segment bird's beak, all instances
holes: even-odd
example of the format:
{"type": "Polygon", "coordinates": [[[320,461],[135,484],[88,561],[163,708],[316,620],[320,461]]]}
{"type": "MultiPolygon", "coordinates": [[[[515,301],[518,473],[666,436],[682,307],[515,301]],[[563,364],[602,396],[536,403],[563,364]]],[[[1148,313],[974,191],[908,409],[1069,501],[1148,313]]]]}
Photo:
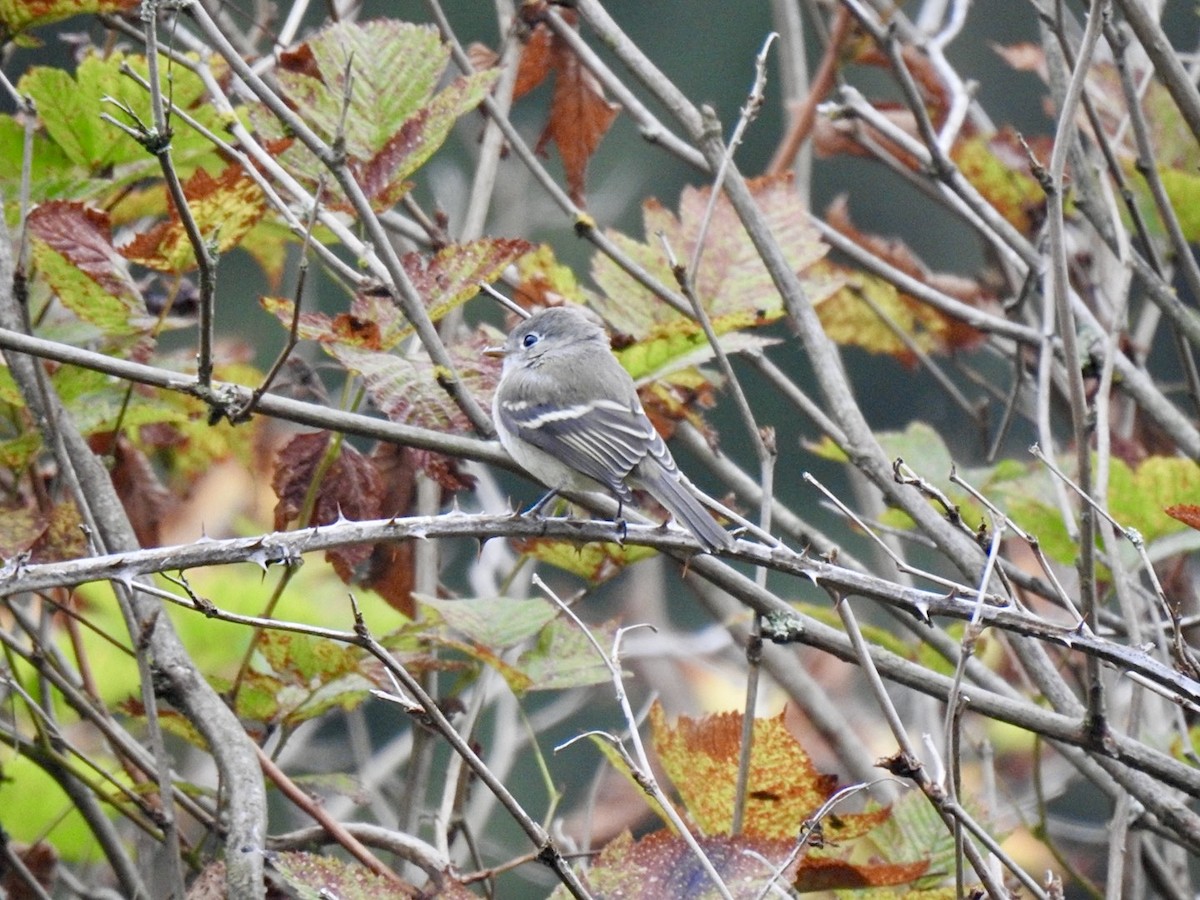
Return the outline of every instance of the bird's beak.
{"type": "Polygon", "coordinates": [[[506,354],[505,346],[493,346],[485,348],[482,352],[483,356],[503,358],[506,354]]]}

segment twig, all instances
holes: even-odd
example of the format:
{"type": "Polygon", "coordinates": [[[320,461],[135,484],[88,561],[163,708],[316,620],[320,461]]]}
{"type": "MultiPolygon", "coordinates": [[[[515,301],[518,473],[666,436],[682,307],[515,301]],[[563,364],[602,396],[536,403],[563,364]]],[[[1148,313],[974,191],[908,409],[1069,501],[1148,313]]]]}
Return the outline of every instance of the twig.
{"type": "Polygon", "coordinates": [[[307,277],[309,262],[309,251],[312,244],[312,234],[321,204],[324,187],[324,173],[318,181],[301,249],[296,286],[293,296],[293,312],[287,342],[275,359],[259,386],[251,396],[244,409],[229,418],[233,421],[242,421],[250,417],[261,399],[266,394],[298,343],[298,335],[302,304],[307,277]]]}
{"type": "MultiPolygon", "coordinates": [[[[966,825],[971,821],[958,805],[948,801],[943,791],[930,778],[914,747],[908,739],[907,731],[885,688],[867,650],[866,643],[847,599],[836,592],[832,592],[836,609],[855,648],[864,674],[875,698],[901,751],[883,767],[893,774],[913,780],[927,797],[948,828],[953,831],[957,823],[966,825]]],[[[963,843],[963,849],[975,872],[993,897],[1003,897],[1006,892],[974,844],[968,841],[963,843]]],[[[1018,877],[1033,896],[1046,900],[1046,895],[1032,878],[1006,854],[1001,851],[1000,858],[1014,875],[1018,877]]],[[[976,825],[972,830],[978,837],[986,833],[976,825]]],[[[1000,847],[996,844],[989,848],[995,854],[1000,847]]]]}
{"type": "MultiPolygon", "coordinates": [[[[580,630],[609,670],[617,701],[626,721],[633,750],[632,758],[625,750],[623,742],[615,739],[610,742],[621,752],[637,784],[653,798],[676,832],[685,842],[722,897],[732,900],[730,891],[682,817],[661,788],[653,774],[649,758],[641,738],[637,719],[634,715],[625,690],[620,662],[620,645],[623,635],[634,628],[651,626],[637,625],[617,629],[611,653],[606,653],[592,633],[569,606],[535,573],[532,581],[580,630]]],[[[561,749],[577,739],[573,739],[555,749],[561,749]]]]}

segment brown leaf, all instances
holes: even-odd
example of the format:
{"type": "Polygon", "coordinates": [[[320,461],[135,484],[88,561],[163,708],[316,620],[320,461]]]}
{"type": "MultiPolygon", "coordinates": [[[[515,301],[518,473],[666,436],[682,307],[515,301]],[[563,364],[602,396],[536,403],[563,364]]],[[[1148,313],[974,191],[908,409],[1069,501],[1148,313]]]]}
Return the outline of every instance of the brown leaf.
{"type": "MultiPolygon", "coordinates": [[[[524,43],[513,92],[513,100],[518,99],[541,84],[553,69],[553,59],[552,48],[553,34],[545,24],[537,23],[530,31],[524,43]]],[[[525,10],[529,9],[531,5],[526,5],[525,10]]]]}
{"type": "Polygon", "coordinates": [[[1200,530],[1200,506],[1189,504],[1180,504],[1166,507],[1164,511],[1167,515],[1183,523],[1196,530],[1200,530]]]}
{"type": "Polygon", "coordinates": [[[173,501],[172,495],[162,483],[146,455],[123,436],[118,437],[114,447],[111,435],[92,435],[89,441],[94,451],[101,453],[111,453],[113,461],[110,473],[113,485],[128,517],[140,545],[146,548],[160,546],[160,527],[173,501]]]}
{"type": "MultiPolygon", "coordinates": [[[[216,178],[199,168],[183,186],[189,212],[205,240],[215,242],[218,252],[228,250],[237,244],[263,216],[266,206],[262,191],[240,165],[230,165],[216,178]]],[[[196,268],[195,253],[177,208],[168,196],[170,218],[141,233],[121,248],[122,255],[127,259],[160,271],[181,272],[196,268]]]]}
{"type": "Polygon", "coordinates": [[[499,62],[499,56],[494,50],[479,42],[472,42],[467,48],[466,53],[474,71],[481,71],[492,68],[499,62]]]}
{"type": "Polygon", "coordinates": [[[30,236],[39,239],[81,271],[111,295],[141,304],[141,298],[126,269],[124,260],[112,244],[110,219],[106,213],[74,202],[53,201],[40,204],[31,211],[26,222],[30,236]]]}
{"type": "Polygon", "coordinates": [[[307,76],[322,81],[322,73],[313,53],[312,47],[306,42],[293,49],[285,50],[278,54],[278,63],[281,70],[307,76]]]}
{"type": "Polygon", "coordinates": [[[1035,73],[1045,82],[1048,78],[1048,69],[1046,64],[1045,53],[1040,45],[1030,42],[1025,42],[1005,46],[997,43],[990,43],[991,48],[1010,66],[1017,71],[1035,73]]]}
{"type": "Polygon", "coordinates": [[[31,548],[45,530],[48,521],[46,516],[32,506],[16,503],[0,505],[0,558],[8,560],[31,548]]]}
{"type": "MultiPolygon", "coordinates": [[[[928,55],[910,44],[904,44],[900,47],[902,59],[913,79],[935,128],[940,128],[951,105],[951,96],[931,59],[928,55]]],[[[874,40],[861,41],[856,45],[859,49],[854,61],[860,64],[883,68],[892,68],[891,61],[874,40]]],[[[971,127],[968,122],[965,130],[970,134],[971,127]]]]}
{"type": "Polygon", "coordinates": [[[354,345],[370,350],[382,350],[382,344],[379,322],[361,318],[351,313],[341,313],[334,317],[331,326],[331,335],[330,340],[354,345]]]}
{"type": "MultiPolygon", "coordinates": [[[[279,499],[275,509],[275,528],[280,531],[303,513],[310,488],[316,478],[320,477],[309,518],[298,523],[301,527],[330,524],[342,517],[356,522],[380,517],[381,479],[373,462],[343,440],[332,463],[320,474],[332,437],[329,431],[298,434],[278,454],[272,485],[279,499]]],[[[339,570],[345,581],[354,575],[350,570],[367,560],[371,553],[370,547],[351,547],[328,552],[327,556],[339,570]]]]}
{"type": "MultiPolygon", "coordinates": [[[[975,281],[956,275],[933,272],[901,240],[890,240],[879,235],[862,233],[851,221],[844,193],[826,209],[826,222],[860,247],[907,275],[969,305],[978,307],[992,304],[996,301],[975,281]]],[[[925,304],[913,296],[898,292],[898,299],[906,308],[908,322],[899,323],[910,325],[910,335],[917,332],[936,337],[937,349],[969,349],[977,346],[984,336],[976,329],[925,304]]],[[[821,311],[823,321],[834,315],[833,304],[821,311]]],[[[906,348],[895,355],[906,361],[912,361],[910,352],[906,348]]]]}
{"type": "MultiPolygon", "coordinates": [[[[543,23],[536,22],[523,49],[514,94],[518,98],[541,83],[550,72],[555,73],[554,87],[546,123],[535,148],[541,154],[551,142],[557,146],[562,159],[569,192],[573,200],[581,206],[585,205],[585,174],[588,163],[620,110],[620,105],[607,101],[600,84],[582,64],[576,54],[543,23]]],[[[540,16],[541,4],[525,4],[521,15],[528,21],[535,21],[540,16]]],[[[563,10],[563,20],[574,26],[575,16],[563,10]]]]}
{"type": "MultiPolygon", "coordinates": [[[[901,146],[890,139],[884,133],[857,119],[843,118],[833,119],[826,115],[819,115],[813,125],[813,148],[818,157],[825,158],[846,155],[874,159],[878,154],[876,147],[882,147],[903,166],[914,172],[921,170],[921,162],[901,146]]],[[[919,140],[920,136],[915,119],[908,109],[898,104],[879,102],[873,104],[878,112],[910,137],[919,140]]]]}
{"type": "MultiPolygon", "coordinates": [[[[49,893],[54,888],[59,857],[53,846],[43,841],[39,841],[31,845],[9,843],[7,850],[18,858],[39,886],[49,893]]],[[[11,900],[33,900],[37,897],[44,896],[44,893],[35,892],[22,875],[13,868],[5,865],[0,882],[0,894],[11,900]]]]}
{"type": "Polygon", "coordinates": [[[908,884],[925,875],[930,865],[928,860],[897,863],[886,863],[877,861],[859,862],[812,856],[808,856],[801,863],[793,881],[793,886],[802,893],[808,892],[875,888],[908,884]]]}
{"type": "Polygon", "coordinates": [[[47,525],[40,535],[30,548],[30,561],[34,563],[56,562],[84,557],[88,551],[87,541],[82,526],[82,519],[73,501],[64,501],[55,505],[51,511],[47,525]]]}
{"type": "MultiPolygon", "coordinates": [[[[378,543],[374,546],[361,583],[379,594],[392,606],[411,618],[415,612],[415,603],[412,596],[414,581],[412,541],[378,543]]],[[[381,442],[374,449],[371,457],[379,474],[382,487],[379,505],[381,515],[399,517],[412,513],[415,496],[415,453],[412,449],[381,442]]]]}

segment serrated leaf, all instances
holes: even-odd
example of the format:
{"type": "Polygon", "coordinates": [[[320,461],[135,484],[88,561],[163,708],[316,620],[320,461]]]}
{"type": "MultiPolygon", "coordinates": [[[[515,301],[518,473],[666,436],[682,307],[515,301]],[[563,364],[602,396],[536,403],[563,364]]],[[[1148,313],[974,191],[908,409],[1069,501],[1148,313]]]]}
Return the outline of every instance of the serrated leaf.
{"type": "Polygon", "coordinates": [[[516,548],[523,553],[594,583],[600,583],[618,574],[628,565],[654,556],[657,552],[652,548],[633,545],[620,545],[609,542],[592,542],[582,545],[573,542],[539,538],[517,541],[516,548]]]}
{"type": "MultiPolygon", "coordinates": [[[[378,518],[381,514],[379,503],[382,492],[381,479],[373,461],[341,439],[334,445],[331,432],[321,431],[295,435],[278,454],[271,486],[279,499],[275,509],[275,529],[281,530],[298,517],[306,519],[299,522],[300,527],[333,523],[342,518],[359,521],[378,518]]],[[[370,558],[373,549],[368,545],[353,545],[329,550],[326,555],[345,582],[353,580],[356,568],[370,558]]]]}
{"type": "Polygon", "coordinates": [[[539,598],[517,599],[502,597],[443,600],[425,595],[415,595],[431,626],[448,628],[472,640],[496,649],[506,649],[531,638],[559,615],[558,609],[550,602],[539,598]]]}
{"type": "Polygon", "coordinates": [[[138,5],[138,0],[0,0],[0,31],[6,42],[27,29],[54,23],[80,14],[120,13],[135,9],[138,5]]]}
{"type": "MultiPolygon", "coordinates": [[[[237,165],[230,165],[216,179],[203,170],[196,171],[183,186],[189,212],[206,243],[212,245],[219,254],[238,244],[242,238],[262,217],[265,211],[265,199],[258,185],[237,165]]],[[[195,253],[177,210],[172,209],[170,218],[138,234],[119,251],[128,259],[152,269],[169,272],[185,272],[197,268],[195,253]]]]}
{"type": "Polygon", "coordinates": [[[401,262],[421,297],[432,320],[436,322],[449,312],[478,294],[480,281],[490,283],[499,278],[505,269],[533,248],[530,242],[520,239],[481,238],[462,244],[451,245],[438,250],[431,258],[417,253],[405,254],[401,262]]]}
{"type": "MultiPolygon", "coordinates": [[[[783,315],[782,300],[758,253],[728,200],[723,195],[716,203],[694,287],[695,293],[721,332],[774,322],[783,315]]],[[[691,332],[700,328],[656,298],[647,288],[602,254],[593,255],[591,273],[604,295],[593,299],[591,304],[619,331],[639,340],[680,331],[691,332]]],[[[652,199],[643,206],[644,243],[616,232],[609,237],[637,262],[666,285],[675,283],[658,234],[663,234],[679,261],[689,261],[694,253],[711,192],[710,188],[686,188],[681,197],[677,216],[652,199]]],[[[757,179],[749,184],[755,200],[794,271],[804,273],[827,252],[789,178],[757,179]]],[[[808,281],[804,281],[814,303],[827,295],[834,285],[808,281]]]]}
{"type": "MultiPolygon", "coordinates": [[[[533,246],[524,240],[484,238],[442,248],[430,257],[416,252],[405,254],[400,261],[417,290],[432,321],[437,322],[450,311],[477,295],[479,281],[491,282],[499,278],[505,268],[520,258],[533,246]]],[[[297,334],[303,339],[369,351],[389,351],[415,331],[395,302],[382,290],[368,290],[355,295],[347,312],[331,317],[323,313],[301,312],[297,334]]],[[[265,296],[260,300],[266,310],[276,316],[285,327],[290,327],[294,309],[292,299],[265,296]]]]}
{"type": "MultiPolygon", "coordinates": [[[[611,679],[611,673],[587,636],[572,622],[557,617],[543,628],[535,646],[521,654],[515,666],[528,676],[533,690],[561,690],[604,683],[611,679]]],[[[590,625],[589,629],[602,648],[611,646],[616,633],[616,622],[610,622],[602,625],[590,625]]]]}
{"type": "Polygon", "coordinates": [[[365,675],[366,657],[362,649],[307,635],[268,631],[261,636],[257,647],[258,653],[270,670],[262,671],[261,662],[246,680],[245,707],[239,690],[239,714],[271,724],[295,725],[323,714],[334,707],[350,709],[362,703],[375,683],[365,675]]]}
{"type": "MultiPolygon", "coordinates": [[[[742,720],[740,713],[725,713],[696,719],[681,717],[670,727],[659,703],[651,707],[650,721],[655,749],[691,817],[705,834],[725,834],[731,830],[737,763],[741,741],[742,720]]],[[[836,778],[820,774],[794,736],[787,731],[782,715],[769,719],[755,719],[751,769],[743,827],[746,834],[782,840],[793,839],[803,825],[837,789],[836,778]]],[[[847,839],[862,835],[884,818],[878,812],[838,815],[838,823],[830,825],[826,838],[847,839]]]]}
{"type": "MultiPolygon", "coordinates": [[[[578,206],[585,205],[585,177],[587,165],[618,114],[621,106],[607,101],[602,85],[580,60],[569,44],[551,31],[545,23],[539,21],[533,27],[523,49],[513,95],[515,100],[541,82],[553,71],[554,84],[546,122],[535,149],[540,153],[553,142],[559,149],[569,193],[578,206]]],[[[576,26],[576,16],[572,10],[563,10],[563,18],[570,27],[576,26]]]]}
{"type": "MultiPolygon", "coordinates": [[[[345,366],[361,375],[365,388],[373,403],[391,420],[437,430],[466,431],[471,427],[465,416],[438,381],[439,371],[426,356],[402,357],[386,353],[372,352],[336,344],[329,347],[329,352],[345,366]]],[[[471,338],[461,343],[450,345],[447,349],[459,373],[463,387],[477,397],[490,399],[499,379],[501,364],[497,359],[483,355],[484,348],[497,344],[497,337],[489,331],[479,329],[471,338]]]]}
{"type": "MultiPolygon", "coordinates": [[[[434,91],[449,59],[449,51],[433,28],[392,20],[338,23],[321,31],[299,48],[283,55],[277,77],[283,90],[297,110],[324,140],[332,142],[340,130],[349,164],[377,208],[392,204],[404,192],[404,180],[422,165],[444,141],[456,119],[479,104],[497,76],[497,72],[482,72],[458,78],[435,96],[434,91]],[[346,99],[346,66],[351,72],[349,108],[342,114],[346,99]]],[[[307,149],[292,143],[279,156],[294,171],[310,179],[316,178],[322,167],[307,149]]],[[[284,137],[277,122],[259,109],[253,116],[267,139],[284,137]]]]}
{"type": "MultiPolygon", "coordinates": [[[[149,93],[121,71],[127,65],[145,80],[149,74],[145,58],[117,51],[104,57],[91,53],[81,61],[74,77],[61,69],[34,66],[21,78],[17,89],[34,100],[44,132],[67,160],[77,168],[79,177],[75,184],[89,195],[110,195],[141,178],[158,176],[161,170],[157,159],[129,135],[99,117],[105,112],[129,125],[134,124],[120,108],[131,109],[144,127],[152,124],[149,93]]],[[[223,129],[220,115],[204,99],[207,91],[199,77],[179,65],[163,68],[164,94],[169,94],[176,106],[189,112],[200,124],[218,133],[223,129]]],[[[204,136],[176,117],[172,119],[171,154],[178,173],[187,178],[202,164],[223,168],[215,149],[204,136]]],[[[61,173],[64,183],[68,182],[67,173],[61,173]]]]}
{"type": "Polygon", "coordinates": [[[571,268],[558,262],[550,245],[541,244],[518,260],[517,265],[520,281],[514,294],[535,306],[546,306],[561,305],[565,302],[585,305],[586,298],[571,268]]]}
{"type": "Polygon", "coordinates": [[[49,282],[64,304],[82,318],[113,334],[131,334],[145,329],[149,323],[144,302],[122,258],[112,245],[109,221],[105,214],[77,203],[53,201],[38,206],[29,214],[28,229],[33,241],[33,255],[39,271],[49,282]]]}
{"type": "Polygon", "coordinates": [[[409,188],[405,179],[417,171],[444,142],[454,124],[461,115],[479,104],[494,82],[494,73],[479,73],[478,76],[460,77],[425,105],[415,111],[371,158],[363,161],[351,159],[350,168],[375,209],[386,209],[399,201],[409,188]]]}

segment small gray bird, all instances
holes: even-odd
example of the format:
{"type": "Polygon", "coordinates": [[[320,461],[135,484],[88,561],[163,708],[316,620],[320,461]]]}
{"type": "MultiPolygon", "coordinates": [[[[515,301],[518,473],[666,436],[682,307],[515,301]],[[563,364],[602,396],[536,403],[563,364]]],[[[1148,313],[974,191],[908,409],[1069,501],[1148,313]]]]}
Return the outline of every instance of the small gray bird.
{"type": "Polygon", "coordinates": [[[525,320],[510,333],[504,346],[486,352],[504,357],[502,376],[493,402],[493,417],[502,445],[521,466],[552,490],[534,508],[539,508],[559,490],[591,491],[608,490],[622,505],[634,501],[630,486],[645,490],[660,503],[709,551],[732,547],[732,539],[697,499],[693,488],[679,470],[666,445],[643,410],[633,380],[615,358],[604,330],[577,308],[560,307],[546,309],[525,320]]]}

